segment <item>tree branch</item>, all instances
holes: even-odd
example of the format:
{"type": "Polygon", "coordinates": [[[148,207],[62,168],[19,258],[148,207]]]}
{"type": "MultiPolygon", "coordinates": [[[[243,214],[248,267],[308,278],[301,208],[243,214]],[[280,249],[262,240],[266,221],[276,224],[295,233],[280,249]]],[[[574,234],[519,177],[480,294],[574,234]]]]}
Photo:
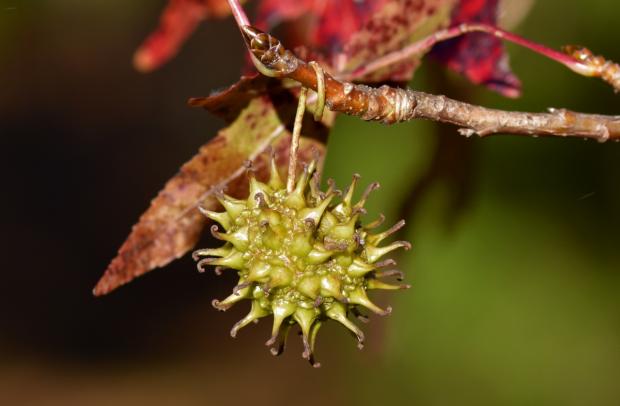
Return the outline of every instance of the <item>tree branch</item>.
{"type": "MultiPolygon", "coordinates": [[[[324,78],[326,105],[330,110],[356,116],[369,121],[378,121],[389,124],[420,118],[457,125],[462,128],[458,131],[467,137],[476,134],[483,136],[501,133],[524,135],[563,136],[591,138],[603,142],[611,139],[620,141],[620,116],[611,116],[581,113],[560,109],[550,109],[548,113],[535,113],[504,111],[477,106],[454,100],[445,97],[412,90],[383,86],[377,88],[340,81],[326,73],[324,78]]],[[[256,62],[262,64],[261,71],[266,71],[272,76],[291,79],[313,90],[317,91],[317,73],[313,68],[284,48],[276,38],[250,26],[244,26],[243,32],[249,48],[253,54],[256,62]]]]}

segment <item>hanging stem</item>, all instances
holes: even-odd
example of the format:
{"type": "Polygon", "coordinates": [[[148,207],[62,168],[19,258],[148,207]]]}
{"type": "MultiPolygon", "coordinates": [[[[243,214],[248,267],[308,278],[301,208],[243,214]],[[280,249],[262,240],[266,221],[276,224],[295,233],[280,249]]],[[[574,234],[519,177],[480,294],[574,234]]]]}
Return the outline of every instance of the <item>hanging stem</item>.
{"type": "Polygon", "coordinates": [[[297,161],[297,156],[299,145],[299,141],[303,118],[305,111],[307,91],[307,88],[302,86],[300,90],[298,106],[297,107],[292,135],[290,148],[287,184],[287,192],[290,193],[294,190],[297,161]]]}
{"type": "Polygon", "coordinates": [[[317,98],[314,110],[314,117],[315,121],[320,121],[323,115],[325,104],[325,76],[324,71],[320,65],[316,61],[312,61],[308,63],[314,70],[316,74],[317,84],[317,91],[316,89],[317,98]]]}

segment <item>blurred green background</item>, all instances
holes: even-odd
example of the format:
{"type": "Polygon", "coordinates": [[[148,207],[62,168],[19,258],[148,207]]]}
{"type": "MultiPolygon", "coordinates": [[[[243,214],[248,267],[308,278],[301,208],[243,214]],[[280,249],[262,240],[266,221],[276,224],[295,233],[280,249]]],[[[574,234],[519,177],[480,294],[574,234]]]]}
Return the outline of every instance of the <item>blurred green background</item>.
{"type": "MultiPolygon", "coordinates": [[[[268,335],[268,322],[243,331],[235,341],[229,338],[228,329],[246,310],[241,307],[221,314],[210,307],[211,298],[225,296],[234,278],[199,275],[188,257],[142,278],[105,298],[93,299],[90,290],[141,212],[163,184],[222,124],[218,119],[185,107],[185,100],[236,81],[243,58],[242,44],[231,20],[205,23],[174,61],[151,75],[136,74],[130,64],[133,51],[152,28],[165,1],[12,1],[0,2],[0,136],[4,182],[1,223],[0,342],[0,404],[12,405],[200,404],[205,405],[263,404],[578,405],[616,405],[620,403],[620,145],[575,140],[500,136],[483,139],[458,137],[455,128],[420,122],[386,127],[340,116],[330,139],[325,173],[343,186],[356,171],[365,182],[379,181],[383,187],[370,199],[369,218],[385,212],[390,222],[407,212],[406,236],[415,246],[398,260],[413,289],[377,298],[395,309],[389,318],[371,318],[366,348],[361,353],[343,329],[328,324],[321,332],[317,351],[324,368],[313,370],[300,357],[301,345],[295,340],[281,359],[272,358],[262,344],[268,335]]],[[[579,77],[551,61],[509,45],[512,66],[523,82],[523,98],[509,101],[475,86],[429,62],[417,73],[412,86],[495,107],[536,111],[557,107],[618,115],[620,100],[604,83],[579,77]]],[[[548,45],[582,44],[614,60],[620,60],[617,27],[620,3],[613,0],[578,1],[539,0],[516,32],[548,45]]]]}

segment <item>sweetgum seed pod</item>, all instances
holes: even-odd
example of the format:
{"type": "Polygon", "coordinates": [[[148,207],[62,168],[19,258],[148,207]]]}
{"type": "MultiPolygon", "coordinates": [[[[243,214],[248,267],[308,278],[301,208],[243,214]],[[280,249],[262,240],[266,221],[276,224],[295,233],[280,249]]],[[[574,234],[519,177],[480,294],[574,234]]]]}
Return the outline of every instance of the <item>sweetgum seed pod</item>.
{"type": "Polygon", "coordinates": [[[237,200],[218,192],[217,197],[226,211],[219,213],[201,209],[204,215],[220,224],[222,229],[212,226],[212,235],[225,242],[221,248],[196,250],[193,256],[201,270],[207,265],[236,269],[240,279],[232,294],[222,301],[213,300],[214,307],[223,311],[241,301],[251,301],[251,311],[232,327],[231,333],[233,337],[245,326],[269,315],[273,316],[272,335],[266,343],[270,347],[274,356],[282,353],[290,327],[299,324],[304,346],[303,356],[315,367],[321,365],[314,359],[314,349],[321,322],[333,320],[341,324],[357,338],[360,349],[364,340],[364,332],[348,317],[352,316],[366,320],[359,308],[364,308],[376,314],[385,315],[390,313],[391,308],[381,309],[370,300],[367,293],[372,289],[392,290],[408,288],[409,285],[388,283],[376,278],[394,275],[402,277],[401,271],[376,271],[380,268],[396,264],[393,260],[379,260],[385,255],[399,248],[411,248],[408,242],[399,241],[383,246],[378,245],[405,224],[401,221],[386,231],[374,234],[369,231],[381,224],[384,216],[366,226],[361,226],[358,217],[365,212],[363,207],[370,192],[378,188],[377,182],[368,186],[359,202],[353,203],[354,190],[360,175],[354,176],[351,184],[338,204],[332,202],[339,195],[332,180],[326,193],[319,190],[316,162],[311,162],[300,176],[292,192],[288,193],[278,173],[277,167],[272,155],[270,180],[266,183],[259,182],[249,169],[250,191],[247,200],[237,200]]]}

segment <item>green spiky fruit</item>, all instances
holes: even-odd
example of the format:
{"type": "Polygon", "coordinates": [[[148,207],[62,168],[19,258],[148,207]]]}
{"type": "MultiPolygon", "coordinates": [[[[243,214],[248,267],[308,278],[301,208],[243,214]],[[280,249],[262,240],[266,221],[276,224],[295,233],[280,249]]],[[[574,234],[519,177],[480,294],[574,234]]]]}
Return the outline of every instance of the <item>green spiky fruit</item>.
{"type": "Polygon", "coordinates": [[[193,258],[207,257],[198,261],[198,269],[203,271],[205,265],[214,265],[218,274],[222,268],[232,268],[238,272],[239,280],[231,295],[221,301],[213,300],[214,307],[223,311],[242,300],[251,300],[251,309],[248,315],[234,325],[231,331],[233,338],[242,327],[265,316],[273,315],[272,335],[265,345],[272,346],[280,336],[280,344],[270,351],[276,355],[282,352],[289,329],[296,323],[300,326],[304,347],[303,357],[316,366],[313,355],[316,336],[322,322],[331,319],[341,323],[355,335],[361,349],[364,338],[363,332],[349,319],[350,315],[364,317],[360,310],[364,308],[380,315],[390,314],[391,308],[383,310],[368,299],[367,291],[373,289],[404,289],[408,285],[383,283],[380,278],[393,275],[403,276],[399,271],[381,270],[396,263],[392,260],[378,261],[382,256],[400,247],[410,248],[409,242],[399,241],[380,247],[379,243],[404,225],[403,220],[385,232],[371,234],[369,230],[381,224],[382,219],[363,227],[358,219],[365,211],[363,207],[368,194],[379,186],[375,183],[370,185],[358,203],[352,204],[353,192],[359,176],[355,176],[349,189],[338,204],[331,203],[339,193],[331,181],[327,193],[320,192],[318,185],[318,175],[312,176],[316,166],[315,161],[306,167],[291,193],[287,192],[272,158],[270,180],[266,183],[258,182],[250,171],[250,196],[245,200],[237,200],[219,193],[218,198],[226,212],[201,211],[209,218],[219,223],[226,232],[220,232],[217,225],[212,226],[212,235],[226,242],[222,248],[197,250],[193,258]]]}

